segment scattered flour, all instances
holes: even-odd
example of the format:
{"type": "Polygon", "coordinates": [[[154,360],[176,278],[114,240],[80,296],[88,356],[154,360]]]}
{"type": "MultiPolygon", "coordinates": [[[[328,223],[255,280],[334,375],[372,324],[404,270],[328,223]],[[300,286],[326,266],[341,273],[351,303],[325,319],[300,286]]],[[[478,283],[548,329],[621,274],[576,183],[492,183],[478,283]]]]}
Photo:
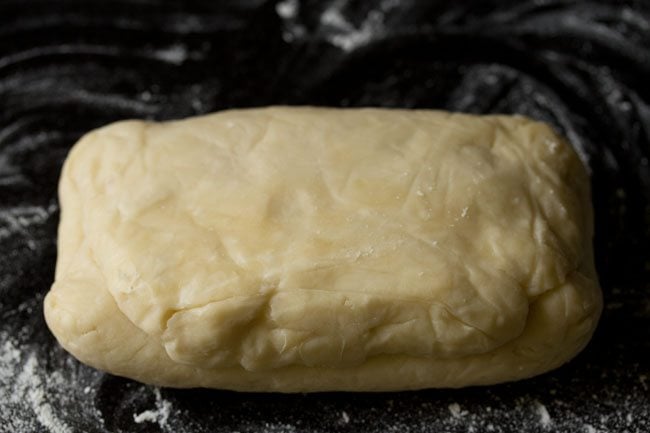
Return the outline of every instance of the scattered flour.
{"type": "Polygon", "coordinates": [[[381,37],[386,33],[385,20],[386,13],[399,6],[401,0],[385,0],[380,3],[377,8],[368,12],[362,22],[357,27],[346,17],[344,10],[349,1],[341,0],[334,1],[322,11],[319,19],[320,27],[312,33],[299,19],[300,4],[298,0],[283,0],[275,5],[275,11],[283,21],[284,29],[283,38],[287,43],[304,38],[323,39],[346,52],[352,51],[367,44],[381,37]]]}
{"type": "Polygon", "coordinates": [[[35,352],[24,353],[12,339],[5,334],[0,334],[0,340],[2,344],[0,348],[0,396],[5,403],[0,406],[0,419],[9,420],[14,431],[30,431],[36,428],[30,420],[25,418],[22,412],[26,406],[30,408],[34,415],[37,422],[50,433],[65,433],[73,431],[57,414],[51,403],[55,397],[49,394],[47,385],[62,387],[64,380],[60,375],[51,375],[48,379],[49,385],[39,373],[40,367],[35,352]]]}
{"type": "Polygon", "coordinates": [[[20,364],[22,356],[21,352],[11,340],[6,338],[6,335],[0,333],[0,338],[4,339],[2,346],[0,348],[0,390],[5,391],[5,386],[8,386],[8,382],[15,374],[15,370],[13,367],[20,364]]]}
{"type": "Polygon", "coordinates": [[[47,220],[53,214],[58,210],[58,206],[52,203],[46,207],[36,206],[15,206],[7,210],[0,209],[0,241],[7,238],[17,232],[25,234],[29,234],[28,228],[33,225],[41,224],[47,220]]]}
{"type": "Polygon", "coordinates": [[[342,418],[343,423],[348,424],[350,422],[350,418],[346,411],[342,411],[341,416],[341,420],[342,418]]]}

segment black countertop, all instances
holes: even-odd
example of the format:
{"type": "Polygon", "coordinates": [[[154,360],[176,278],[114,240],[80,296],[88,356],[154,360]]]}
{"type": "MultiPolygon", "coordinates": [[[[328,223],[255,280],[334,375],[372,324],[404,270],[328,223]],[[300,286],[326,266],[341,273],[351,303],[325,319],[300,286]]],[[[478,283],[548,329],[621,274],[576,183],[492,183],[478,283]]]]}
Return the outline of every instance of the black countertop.
{"type": "Polygon", "coordinates": [[[650,423],[650,4],[638,1],[458,1],[372,0],[295,1],[233,0],[210,2],[0,0],[0,432],[357,432],[649,432],[650,423]],[[591,169],[596,222],[595,248],[606,306],[596,335],[584,352],[559,370],[523,382],[480,388],[375,394],[331,393],[307,395],[247,394],[220,391],[159,389],[98,372],[75,361],[56,344],[42,318],[42,299],[52,281],[56,257],[57,183],[62,161],[77,138],[90,129],[124,118],[171,119],[228,108],[273,104],[437,108],[478,113],[519,113],[552,123],[567,136],[591,169]]]}

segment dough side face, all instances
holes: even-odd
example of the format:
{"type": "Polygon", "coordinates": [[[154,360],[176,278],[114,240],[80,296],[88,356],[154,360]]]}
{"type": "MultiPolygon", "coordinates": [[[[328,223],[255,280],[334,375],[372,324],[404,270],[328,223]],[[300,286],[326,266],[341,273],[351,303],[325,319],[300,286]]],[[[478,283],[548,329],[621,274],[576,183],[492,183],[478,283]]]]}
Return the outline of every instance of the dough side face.
{"type": "Polygon", "coordinates": [[[61,218],[55,283],[45,299],[46,322],[61,344],[78,359],[97,368],[145,382],[174,387],[208,387],[248,391],[371,391],[467,386],[515,380],[548,371],[569,360],[584,347],[594,331],[602,306],[592,253],[592,216],[588,175],[571,147],[546,125],[519,116],[475,116],[425,110],[347,109],[272,107],[232,111],[165,123],[119,122],[87,134],[75,145],[64,166],[60,183],[61,218]]]}

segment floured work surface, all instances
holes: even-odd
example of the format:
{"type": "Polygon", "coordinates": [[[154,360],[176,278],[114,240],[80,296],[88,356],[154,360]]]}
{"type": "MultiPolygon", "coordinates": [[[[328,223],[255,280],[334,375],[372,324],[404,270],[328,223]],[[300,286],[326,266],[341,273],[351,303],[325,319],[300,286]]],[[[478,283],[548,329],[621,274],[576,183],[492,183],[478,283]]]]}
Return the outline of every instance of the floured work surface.
{"type": "Polygon", "coordinates": [[[179,387],[209,387],[257,391],[388,390],[489,384],[528,377],[562,365],[584,346],[594,330],[602,303],[592,261],[592,217],[587,174],[572,149],[544,124],[513,116],[474,116],[419,110],[271,108],[233,111],[169,123],[120,122],[88,134],[75,146],[66,163],[59,188],[62,210],[56,280],[45,302],[47,323],[64,347],[80,360],[101,369],[149,383],[179,387]]]}

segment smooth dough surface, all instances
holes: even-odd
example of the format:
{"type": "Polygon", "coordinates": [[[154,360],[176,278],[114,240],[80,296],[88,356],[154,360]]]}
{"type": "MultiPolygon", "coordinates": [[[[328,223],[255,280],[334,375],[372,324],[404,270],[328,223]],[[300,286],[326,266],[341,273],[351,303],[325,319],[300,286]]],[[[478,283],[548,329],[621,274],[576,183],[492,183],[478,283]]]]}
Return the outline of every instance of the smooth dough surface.
{"type": "Polygon", "coordinates": [[[209,387],[249,391],[395,390],[487,384],[529,377],[556,367],[573,357],[590,340],[601,310],[601,297],[592,257],[592,218],[588,177],[573,149],[546,125],[518,116],[478,116],[423,110],[344,109],[270,107],[262,109],[234,110],[173,122],[122,121],[89,133],[75,145],[65,164],[60,183],[61,218],[55,282],[44,303],[47,323],[61,344],[79,360],[109,372],[154,384],[177,387],[209,387]]]}

